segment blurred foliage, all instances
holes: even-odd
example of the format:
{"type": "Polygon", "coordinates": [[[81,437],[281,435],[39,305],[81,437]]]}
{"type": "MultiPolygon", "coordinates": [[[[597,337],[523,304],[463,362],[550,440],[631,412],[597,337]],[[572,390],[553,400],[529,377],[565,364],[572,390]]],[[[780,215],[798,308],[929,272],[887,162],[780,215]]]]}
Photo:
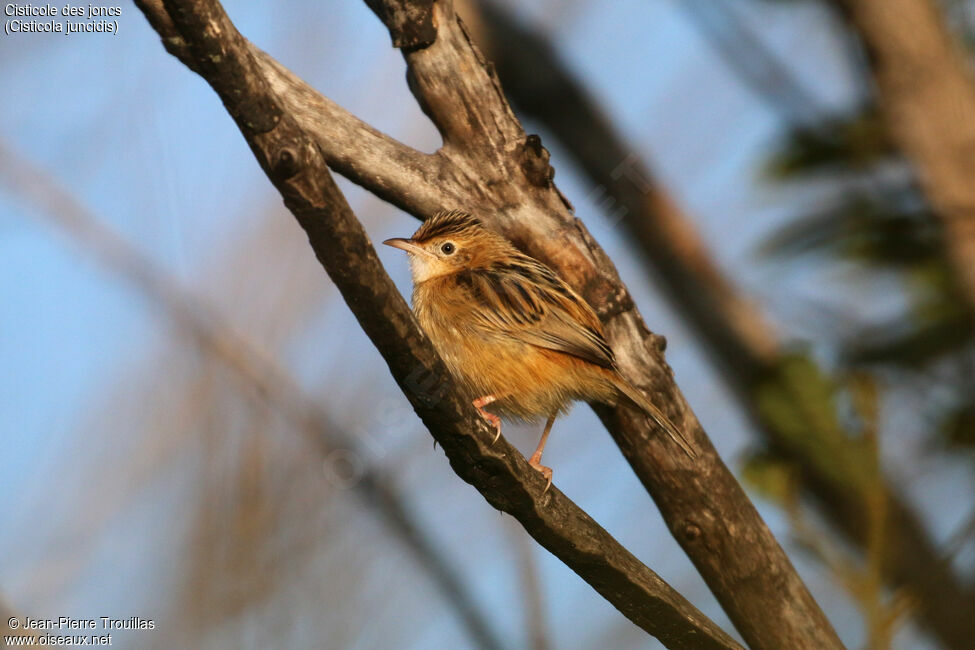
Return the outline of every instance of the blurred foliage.
{"type": "Polygon", "coordinates": [[[745,483],[757,493],[764,498],[780,505],[793,503],[798,496],[799,483],[797,469],[778,455],[769,453],[765,450],[756,450],[746,456],[741,471],[741,475],[745,483]]]}
{"type": "Polygon", "coordinates": [[[784,356],[780,363],[756,387],[756,402],[765,420],[779,432],[780,444],[786,447],[789,457],[800,458],[809,465],[817,468],[817,474],[829,478],[829,483],[835,487],[843,486],[854,494],[862,493],[864,459],[855,436],[851,436],[835,407],[839,390],[835,380],[825,373],[806,353],[794,353],[784,356]]]}
{"type": "Polygon", "coordinates": [[[790,182],[827,179],[837,185],[837,197],[829,205],[801,214],[766,240],[761,252],[780,263],[804,256],[817,258],[821,264],[841,262],[853,265],[866,274],[895,276],[903,288],[906,306],[899,314],[840,333],[830,333],[844,367],[898,371],[901,381],[931,389],[934,383],[950,397],[940,399],[931,430],[940,445],[974,447],[973,418],[975,411],[975,322],[964,306],[944,254],[941,225],[914,180],[889,171],[904,167],[888,139],[876,109],[868,104],[843,117],[827,117],[816,128],[796,128],[789,132],[767,165],[771,177],[790,182]]]}
{"type": "Polygon", "coordinates": [[[916,193],[905,189],[871,193],[856,188],[842,194],[839,199],[826,208],[801,216],[778,231],[762,248],[766,254],[784,259],[804,254],[820,254],[875,267],[923,271],[932,267],[942,267],[940,230],[927,205],[922,202],[916,193]]]}
{"type": "Polygon", "coordinates": [[[975,447],[975,405],[969,402],[961,405],[951,413],[944,423],[944,430],[945,436],[950,445],[958,447],[975,447]]]}
{"type": "MultiPolygon", "coordinates": [[[[763,497],[777,504],[788,514],[793,541],[828,571],[835,582],[843,587],[862,612],[866,635],[865,647],[871,650],[886,650],[892,647],[894,635],[916,605],[904,590],[890,592],[885,588],[882,571],[888,538],[886,490],[879,452],[880,391],[875,377],[868,373],[854,372],[839,385],[831,382],[819,373],[815,365],[797,355],[789,364],[793,386],[812,385],[819,398],[833,400],[839,392],[849,399],[851,406],[850,422],[844,422],[842,428],[852,432],[849,439],[842,432],[838,420],[833,430],[845,439],[858,441],[855,468],[846,463],[841,470],[845,476],[856,479],[856,486],[869,506],[865,510],[867,518],[867,543],[861,553],[838,542],[830,530],[809,521],[801,507],[799,469],[779,455],[758,449],[747,456],[742,471],[743,481],[763,497]]],[[[839,458],[852,459],[852,454],[842,454],[839,458]]]]}
{"type": "Polygon", "coordinates": [[[782,147],[771,158],[767,169],[774,177],[787,178],[816,171],[832,170],[843,167],[858,169],[865,169],[882,160],[889,158],[894,152],[890,138],[875,106],[867,105],[849,114],[825,118],[815,127],[801,126],[794,128],[782,147]]]}

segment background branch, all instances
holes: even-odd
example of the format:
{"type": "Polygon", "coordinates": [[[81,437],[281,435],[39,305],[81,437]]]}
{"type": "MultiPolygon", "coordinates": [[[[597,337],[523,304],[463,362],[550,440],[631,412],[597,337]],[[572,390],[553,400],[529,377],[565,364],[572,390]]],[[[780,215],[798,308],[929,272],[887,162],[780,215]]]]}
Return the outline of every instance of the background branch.
{"type": "Polygon", "coordinates": [[[14,629],[7,623],[13,619],[23,620],[19,612],[15,613],[14,609],[9,606],[5,598],[0,597],[0,617],[3,633],[10,636],[24,637],[25,642],[28,641],[36,642],[38,634],[36,630],[30,629],[24,629],[19,625],[14,629]]]}
{"type": "Polygon", "coordinates": [[[787,114],[789,120],[806,127],[816,127],[827,110],[821,103],[790,70],[786,64],[778,59],[757,34],[749,28],[740,16],[737,9],[726,0],[682,0],[673,4],[682,11],[707,39],[708,43],[722,56],[722,61],[740,82],[754,94],[764,100],[769,106],[787,114]]]}
{"type": "Polygon", "coordinates": [[[860,37],[867,52],[885,123],[897,146],[916,165],[923,190],[940,218],[944,229],[947,256],[953,267],[962,299],[967,303],[969,314],[975,318],[975,185],[972,181],[975,176],[975,79],[959,45],[946,25],[940,5],[932,0],[891,0],[881,3],[868,0],[832,0],[833,4],[847,17],[860,37]]]}

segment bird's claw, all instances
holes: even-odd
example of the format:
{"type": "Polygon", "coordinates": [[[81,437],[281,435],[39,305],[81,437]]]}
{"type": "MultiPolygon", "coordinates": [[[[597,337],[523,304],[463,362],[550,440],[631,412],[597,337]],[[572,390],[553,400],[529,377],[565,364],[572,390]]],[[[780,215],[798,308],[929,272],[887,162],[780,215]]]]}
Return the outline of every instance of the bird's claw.
{"type": "Polygon", "coordinates": [[[546,486],[542,493],[543,496],[552,485],[553,475],[553,470],[549,467],[530,461],[529,465],[542,474],[544,478],[546,478],[547,482],[546,486]]]}
{"type": "Polygon", "coordinates": [[[493,446],[501,436],[501,420],[499,416],[484,410],[484,406],[497,400],[494,395],[489,395],[474,400],[472,403],[477,409],[480,415],[495,428],[496,434],[491,444],[493,446]]]}
{"type": "Polygon", "coordinates": [[[483,418],[491,424],[494,428],[496,433],[491,444],[493,446],[501,436],[501,422],[499,417],[480,408],[479,411],[483,418]]]}

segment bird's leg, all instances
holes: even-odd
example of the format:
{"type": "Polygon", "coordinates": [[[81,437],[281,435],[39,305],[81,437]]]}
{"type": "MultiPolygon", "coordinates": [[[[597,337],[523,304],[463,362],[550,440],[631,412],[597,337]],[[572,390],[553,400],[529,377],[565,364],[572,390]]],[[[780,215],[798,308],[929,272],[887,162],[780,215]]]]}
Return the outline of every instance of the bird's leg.
{"type": "Polygon", "coordinates": [[[548,490],[552,482],[553,472],[551,468],[541,465],[541,460],[542,454],[552,427],[559,411],[556,411],[548,418],[539,443],[535,451],[529,460],[529,464],[541,473],[547,480],[547,484],[543,494],[548,490]]]}
{"type": "Polygon", "coordinates": [[[495,395],[489,394],[475,399],[472,403],[477,409],[482,417],[494,426],[496,430],[496,435],[491,445],[495,444],[500,437],[501,433],[501,421],[499,417],[492,413],[485,411],[483,407],[494,402],[498,399],[495,395]]]}

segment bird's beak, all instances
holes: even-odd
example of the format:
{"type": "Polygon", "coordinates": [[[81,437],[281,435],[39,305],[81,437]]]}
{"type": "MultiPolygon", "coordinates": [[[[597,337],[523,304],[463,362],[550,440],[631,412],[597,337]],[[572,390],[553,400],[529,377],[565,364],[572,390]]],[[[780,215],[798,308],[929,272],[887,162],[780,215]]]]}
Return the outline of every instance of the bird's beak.
{"type": "Polygon", "coordinates": [[[396,238],[392,238],[384,241],[383,244],[403,250],[409,253],[435,258],[436,256],[430,253],[421,247],[415,244],[410,239],[396,238]]]}

